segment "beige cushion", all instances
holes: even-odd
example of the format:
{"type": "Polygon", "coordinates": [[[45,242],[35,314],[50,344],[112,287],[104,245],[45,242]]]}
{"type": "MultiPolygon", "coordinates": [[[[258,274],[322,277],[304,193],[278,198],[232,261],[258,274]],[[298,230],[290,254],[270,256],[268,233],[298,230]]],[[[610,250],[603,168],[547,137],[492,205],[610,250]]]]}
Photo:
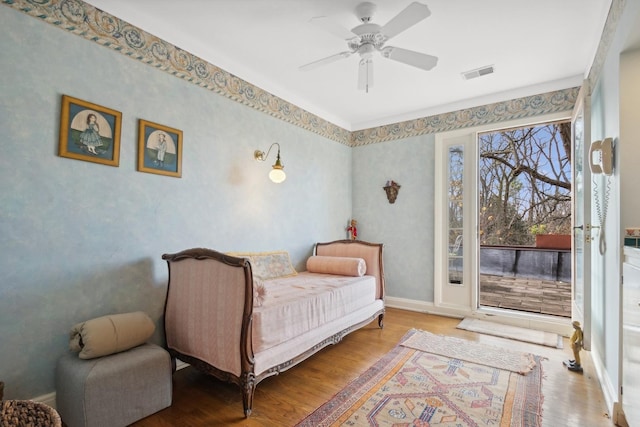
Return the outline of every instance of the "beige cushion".
{"type": "Polygon", "coordinates": [[[324,256],[311,256],[307,261],[307,271],[314,273],[321,273],[356,277],[363,276],[366,272],[366,264],[363,258],[340,257],[324,256]]]}
{"type": "Polygon", "coordinates": [[[227,254],[231,256],[248,258],[251,264],[253,277],[262,280],[268,280],[278,278],[293,276],[298,274],[292,265],[289,255],[287,251],[272,251],[270,252],[232,252],[227,254]]]}
{"type": "Polygon", "coordinates": [[[70,349],[79,353],[80,359],[90,359],[121,352],[145,343],[152,335],[155,329],[154,323],[146,313],[142,312],[129,313],[104,316],[76,324],[71,330],[70,337],[70,349]]]}

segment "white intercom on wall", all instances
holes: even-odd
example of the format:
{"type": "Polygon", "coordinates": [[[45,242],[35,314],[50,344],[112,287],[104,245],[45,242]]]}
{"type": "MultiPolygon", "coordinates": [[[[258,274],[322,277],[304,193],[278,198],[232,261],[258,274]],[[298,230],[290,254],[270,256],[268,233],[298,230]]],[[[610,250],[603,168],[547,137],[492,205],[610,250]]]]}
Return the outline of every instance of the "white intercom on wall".
{"type": "Polygon", "coordinates": [[[606,138],[603,140],[593,142],[590,147],[589,158],[590,156],[590,167],[592,174],[603,174],[609,176],[613,174],[613,138],[606,138]]]}
{"type": "Polygon", "coordinates": [[[589,161],[590,169],[592,174],[604,174],[607,178],[603,199],[600,200],[597,181],[593,179],[593,198],[599,222],[599,226],[593,227],[599,229],[599,251],[602,256],[606,251],[605,227],[611,189],[609,176],[613,174],[614,157],[613,156],[613,138],[606,138],[602,140],[595,141],[591,144],[589,152],[589,161]]]}

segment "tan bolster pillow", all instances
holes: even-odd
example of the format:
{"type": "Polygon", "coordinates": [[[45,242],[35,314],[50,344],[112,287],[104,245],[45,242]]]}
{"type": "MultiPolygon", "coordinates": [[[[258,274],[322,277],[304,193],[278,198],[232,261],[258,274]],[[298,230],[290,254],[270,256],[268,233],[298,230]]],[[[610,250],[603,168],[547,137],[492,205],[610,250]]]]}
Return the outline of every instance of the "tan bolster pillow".
{"type": "Polygon", "coordinates": [[[79,359],[90,359],[121,352],[145,343],[152,335],[155,329],[155,325],[149,316],[143,312],[128,313],[104,316],[76,324],[71,330],[70,337],[70,349],[79,353],[79,359]]]}
{"type": "Polygon", "coordinates": [[[315,273],[321,273],[356,277],[363,276],[366,272],[366,263],[364,259],[360,258],[343,257],[323,256],[310,256],[307,261],[307,271],[315,273]]]}

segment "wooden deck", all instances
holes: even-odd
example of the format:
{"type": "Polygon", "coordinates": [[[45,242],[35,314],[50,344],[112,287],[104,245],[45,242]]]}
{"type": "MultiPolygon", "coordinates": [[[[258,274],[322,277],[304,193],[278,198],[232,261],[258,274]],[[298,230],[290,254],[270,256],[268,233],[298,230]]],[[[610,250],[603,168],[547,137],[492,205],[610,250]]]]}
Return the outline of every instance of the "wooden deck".
{"type": "Polygon", "coordinates": [[[487,275],[481,275],[480,282],[480,305],[550,315],[565,317],[571,318],[571,283],[565,282],[517,278],[487,275]]]}

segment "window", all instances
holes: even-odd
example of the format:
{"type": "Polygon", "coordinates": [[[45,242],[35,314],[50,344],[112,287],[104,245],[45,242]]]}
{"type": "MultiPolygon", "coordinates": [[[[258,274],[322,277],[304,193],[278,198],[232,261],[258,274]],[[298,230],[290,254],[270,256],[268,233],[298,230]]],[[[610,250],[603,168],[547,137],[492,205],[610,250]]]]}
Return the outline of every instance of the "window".
{"type": "Polygon", "coordinates": [[[464,187],[463,183],[464,171],[464,150],[462,145],[449,146],[448,159],[448,244],[449,249],[448,256],[448,283],[453,284],[463,284],[463,269],[464,265],[463,250],[464,187]]]}

